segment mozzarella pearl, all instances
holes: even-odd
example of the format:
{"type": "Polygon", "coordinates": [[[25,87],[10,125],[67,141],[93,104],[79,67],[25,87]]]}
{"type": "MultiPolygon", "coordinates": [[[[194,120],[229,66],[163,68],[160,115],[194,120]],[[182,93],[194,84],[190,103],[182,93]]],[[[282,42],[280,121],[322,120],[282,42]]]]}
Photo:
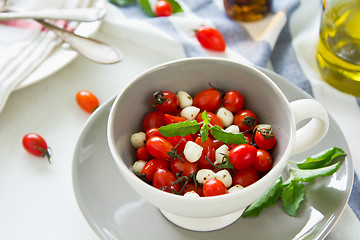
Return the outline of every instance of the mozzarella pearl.
{"type": "Polygon", "coordinates": [[[223,145],[216,149],[215,154],[215,161],[214,163],[215,165],[220,164],[225,162],[225,160],[224,155],[228,155],[229,154],[229,150],[228,146],[224,144],[225,145],[223,145]]]}
{"type": "Polygon", "coordinates": [[[219,171],[215,174],[215,178],[219,180],[224,183],[224,186],[225,184],[226,188],[229,188],[232,184],[232,179],[231,175],[228,170],[224,169],[219,171]]]}
{"type": "Polygon", "coordinates": [[[228,189],[228,193],[233,193],[241,190],[245,188],[240,185],[234,185],[234,186],[228,189]]]}
{"type": "Polygon", "coordinates": [[[238,126],[236,125],[231,125],[227,127],[224,131],[232,133],[240,133],[240,130],[238,126]]]}
{"type": "Polygon", "coordinates": [[[135,174],[139,176],[141,175],[142,170],[147,162],[143,160],[138,160],[137,162],[136,160],[132,167],[135,174]]]}
{"type": "Polygon", "coordinates": [[[194,106],[189,106],[187,107],[186,107],[182,110],[180,114],[181,116],[182,117],[190,121],[194,120],[199,113],[200,112],[200,108],[198,108],[194,106]]]}
{"type": "Polygon", "coordinates": [[[187,93],[183,91],[179,91],[177,94],[177,97],[179,101],[179,104],[180,108],[184,108],[192,105],[193,104],[193,100],[191,96],[187,93]]]}
{"type": "Polygon", "coordinates": [[[184,151],[183,152],[186,159],[190,162],[194,162],[198,161],[202,154],[203,149],[204,148],[192,141],[188,141],[185,145],[184,151]]]}
{"type": "Polygon", "coordinates": [[[232,113],[230,111],[223,107],[222,107],[217,111],[217,115],[221,121],[224,127],[226,127],[230,126],[233,122],[234,117],[232,113]]]}
{"type": "Polygon", "coordinates": [[[202,169],[198,171],[196,177],[197,182],[198,182],[202,184],[203,184],[210,179],[214,179],[215,178],[215,174],[212,170],[208,169],[202,169]]]}
{"type": "Polygon", "coordinates": [[[143,132],[140,132],[132,134],[131,139],[131,143],[133,146],[133,147],[137,149],[138,148],[145,145],[146,141],[146,134],[143,132]]]}
{"type": "Polygon", "coordinates": [[[199,194],[194,191],[189,191],[191,192],[187,192],[183,195],[186,197],[191,198],[196,198],[200,197],[199,194]]]}

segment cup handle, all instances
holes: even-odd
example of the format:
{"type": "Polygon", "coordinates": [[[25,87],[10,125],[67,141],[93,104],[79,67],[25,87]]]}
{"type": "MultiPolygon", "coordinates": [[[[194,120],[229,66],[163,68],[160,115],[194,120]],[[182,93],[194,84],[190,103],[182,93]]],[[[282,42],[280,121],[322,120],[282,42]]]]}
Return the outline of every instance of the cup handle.
{"type": "Polygon", "coordinates": [[[291,152],[291,156],[301,152],[302,152],[312,147],[321,141],[326,134],[328,130],[329,126],[329,118],[326,110],[320,103],[315,100],[311,99],[303,99],[299,100],[296,100],[290,103],[290,107],[293,113],[295,120],[296,124],[306,119],[311,119],[309,122],[299,129],[297,129],[296,134],[295,142],[291,152]]]}

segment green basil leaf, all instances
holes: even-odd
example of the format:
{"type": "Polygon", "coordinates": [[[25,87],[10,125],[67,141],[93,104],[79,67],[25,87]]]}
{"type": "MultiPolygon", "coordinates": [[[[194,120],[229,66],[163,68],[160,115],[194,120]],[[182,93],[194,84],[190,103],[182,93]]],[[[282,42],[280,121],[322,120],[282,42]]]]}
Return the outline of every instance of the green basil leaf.
{"type": "Polygon", "coordinates": [[[145,13],[149,16],[152,17],[156,17],[156,16],[149,1],[150,0],[139,0],[139,3],[141,8],[144,12],[145,13]]]}
{"type": "Polygon", "coordinates": [[[187,135],[196,133],[200,128],[200,124],[195,120],[191,121],[187,120],[188,121],[183,122],[168,124],[170,125],[163,126],[158,129],[161,134],[166,137],[178,136],[182,136],[183,137],[187,135]]]}
{"type": "Polygon", "coordinates": [[[176,13],[183,12],[183,10],[180,4],[175,0],[167,0],[167,2],[169,2],[172,8],[173,13],[176,13]]]}
{"type": "Polygon", "coordinates": [[[296,217],[296,213],[298,208],[300,204],[304,199],[306,192],[305,186],[302,182],[298,181],[292,181],[292,183],[286,188],[284,190],[282,194],[283,205],[285,211],[288,215],[296,217]]]}
{"type": "Polygon", "coordinates": [[[347,154],[341,149],[336,147],[332,147],[334,148],[328,149],[314,156],[306,158],[306,160],[302,162],[297,164],[297,166],[301,169],[314,169],[324,167],[331,163],[334,159],[341,156],[345,156],[347,154]]]}
{"type": "Polygon", "coordinates": [[[123,7],[121,6],[125,6],[135,3],[135,0],[108,0],[109,2],[115,5],[123,7]]]}
{"type": "Polygon", "coordinates": [[[214,125],[216,126],[211,127],[210,131],[213,136],[218,140],[226,144],[233,143],[238,145],[240,144],[244,144],[248,142],[242,133],[233,133],[224,131],[223,129],[218,126],[214,125]]]}
{"type": "Polygon", "coordinates": [[[312,182],[315,178],[319,177],[323,177],[332,175],[334,173],[340,168],[341,162],[339,162],[332,165],[326,167],[315,169],[304,170],[300,169],[293,169],[295,168],[290,169],[290,178],[292,178],[299,181],[306,182],[312,182]]]}
{"type": "Polygon", "coordinates": [[[265,194],[263,195],[246,209],[242,215],[243,219],[249,216],[257,216],[261,213],[263,209],[267,208],[275,204],[280,197],[281,197],[283,189],[282,188],[282,180],[280,176],[265,194]]]}
{"type": "Polygon", "coordinates": [[[207,141],[206,140],[208,137],[209,129],[210,129],[208,125],[209,125],[210,121],[210,119],[207,115],[206,109],[204,112],[203,110],[202,116],[203,124],[200,130],[201,138],[201,142],[207,141]]]}

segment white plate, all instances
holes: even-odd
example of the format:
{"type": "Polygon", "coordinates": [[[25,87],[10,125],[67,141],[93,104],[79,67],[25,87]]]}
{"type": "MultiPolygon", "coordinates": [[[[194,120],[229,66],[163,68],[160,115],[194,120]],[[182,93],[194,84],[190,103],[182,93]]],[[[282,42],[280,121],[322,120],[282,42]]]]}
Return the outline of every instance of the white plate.
{"type": "MultiPolygon", "coordinates": [[[[118,239],[128,240],[133,239],[169,239],[173,240],[194,239],[198,240],[221,239],[291,239],[301,237],[308,239],[324,239],[341,215],[351,191],[354,172],[350,155],[348,155],[338,172],[329,177],[318,179],[307,187],[307,195],[299,210],[296,218],[286,215],[282,209],[280,203],[263,211],[259,217],[241,218],[231,225],[223,229],[210,232],[199,232],[191,231],[180,228],[166,220],[159,210],[137,195],[125,181],[116,166],[109,151],[106,138],[106,127],[108,114],[114,98],[105,103],[93,113],[85,125],[75,148],[72,171],[74,192],[79,206],[89,224],[101,239],[111,240],[118,239]]],[[[316,146],[305,153],[291,158],[300,160],[328,148],[335,146],[342,148],[345,152],[349,153],[348,147],[341,131],[332,118],[330,118],[330,128],[326,138],[316,146]]],[[[274,80],[286,95],[290,101],[301,98],[310,98],[309,95],[280,76],[266,69],[260,69],[274,80]]]]}
{"type": "MultiPolygon", "coordinates": [[[[16,89],[21,89],[42,80],[47,77],[63,68],[67,65],[74,60],[78,53],[70,48],[68,44],[64,43],[57,48],[36,70],[23,81],[18,85],[16,89]]],[[[82,36],[87,37],[94,35],[98,30],[101,24],[101,20],[97,21],[91,22],[80,22],[76,28],[75,33],[82,36]]],[[[96,7],[100,8],[105,6],[105,0],[91,0],[88,7],[96,7]]]]}

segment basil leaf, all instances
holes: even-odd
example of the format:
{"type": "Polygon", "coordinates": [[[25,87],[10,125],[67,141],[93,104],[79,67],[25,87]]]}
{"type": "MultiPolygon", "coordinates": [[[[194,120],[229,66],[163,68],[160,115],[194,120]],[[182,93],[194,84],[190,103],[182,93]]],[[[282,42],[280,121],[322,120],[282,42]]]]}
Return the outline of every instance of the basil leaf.
{"type": "Polygon", "coordinates": [[[163,126],[158,129],[161,134],[166,137],[181,136],[183,137],[187,135],[196,133],[200,128],[200,124],[195,120],[191,121],[187,120],[188,121],[183,122],[168,124],[170,125],[163,126]]]}
{"type": "Polygon", "coordinates": [[[332,175],[334,173],[340,168],[341,162],[338,162],[334,164],[326,167],[315,169],[304,170],[300,169],[296,169],[292,168],[290,171],[290,178],[292,178],[299,181],[306,182],[312,182],[315,178],[319,177],[323,177],[332,175]]]}
{"type": "Polygon", "coordinates": [[[233,133],[224,131],[223,129],[218,126],[214,125],[210,130],[211,134],[218,140],[226,144],[233,143],[238,145],[247,143],[247,141],[242,133],[233,133]]]}
{"type": "Polygon", "coordinates": [[[254,217],[259,215],[263,209],[267,208],[275,204],[280,197],[281,197],[283,189],[282,188],[282,180],[280,176],[265,194],[263,195],[246,209],[242,215],[243,219],[249,216],[254,216],[254,217]]]}
{"type": "Polygon", "coordinates": [[[306,192],[305,186],[302,182],[298,181],[292,181],[290,185],[286,188],[284,190],[282,194],[283,205],[285,211],[288,215],[296,217],[296,212],[300,204],[304,199],[306,192]]]}
{"type": "Polygon", "coordinates": [[[154,13],[151,5],[149,1],[150,0],[139,0],[139,3],[141,8],[144,12],[145,13],[149,16],[152,17],[156,17],[155,13],[154,13]]]}
{"type": "Polygon", "coordinates": [[[208,137],[209,129],[210,129],[208,125],[209,125],[210,121],[210,119],[207,115],[206,109],[202,114],[203,124],[200,130],[201,138],[201,142],[207,141],[206,140],[208,137]]]}
{"type": "Polygon", "coordinates": [[[120,6],[125,6],[135,3],[135,0],[108,0],[109,2],[115,5],[120,6]]]}
{"type": "Polygon", "coordinates": [[[314,156],[306,158],[306,160],[302,162],[297,164],[297,166],[301,169],[313,169],[320,168],[326,166],[331,163],[334,159],[341,156],[345,156],[347,154],[341,149],[336,147],[332,147],[334,148],[328,149],[314,156]]]}
{"type": "Polygon", "coordinates": [[[173,0],[165,0],[171,5],[173,13],[176,13],[183,12],[183,10],[181,6],[177,1],[173,0]]]}

